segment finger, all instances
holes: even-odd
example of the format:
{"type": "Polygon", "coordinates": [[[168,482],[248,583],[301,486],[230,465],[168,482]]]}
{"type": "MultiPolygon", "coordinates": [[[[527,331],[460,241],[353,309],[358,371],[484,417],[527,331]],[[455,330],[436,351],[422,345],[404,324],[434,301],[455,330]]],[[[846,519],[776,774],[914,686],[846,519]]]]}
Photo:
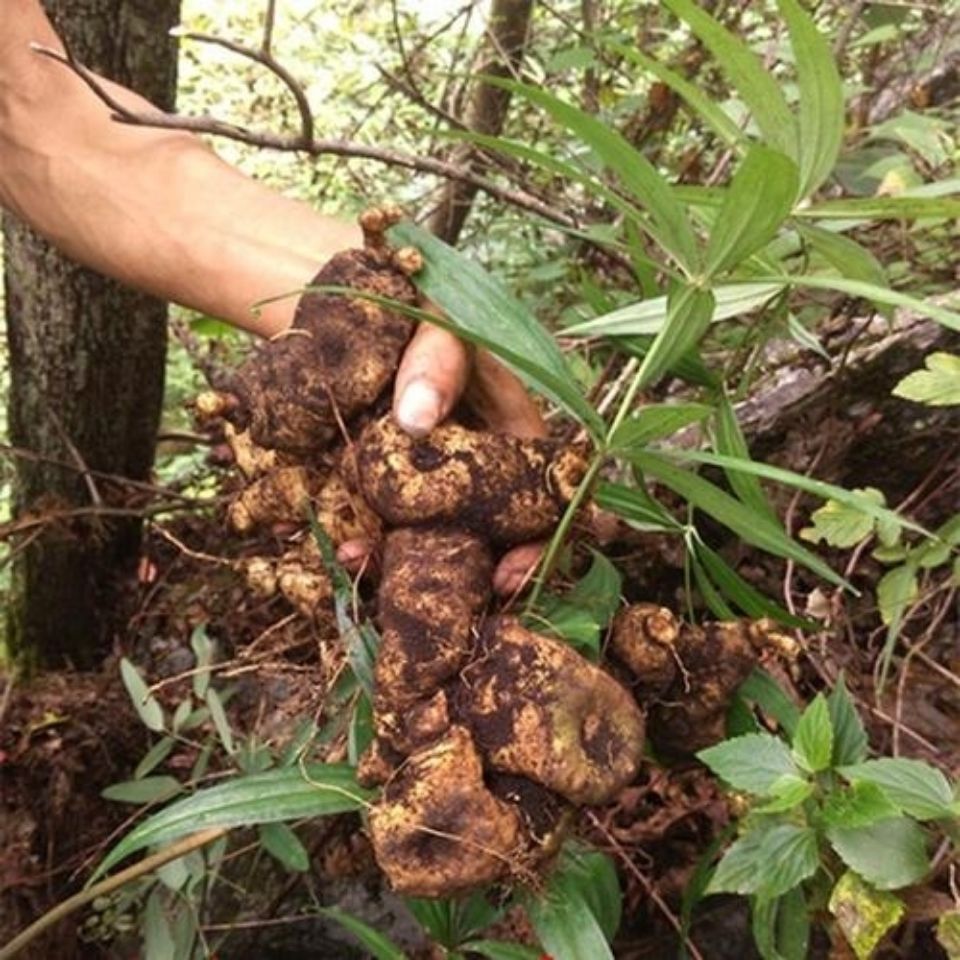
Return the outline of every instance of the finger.
{"type": "Polygon", "coordinates": [[[545,547],[544,543],[539,542],[521,545],[510,550],[500,561],[494,573],[493,582],[494,592],[501,596],[508,596],[517,593],[529,582],[536,570],[545,547]]]}
{"type": "Polygon", "coordinates": [[[369,540],[357,539],[344,542],[338,547],[336,553],[336,559],[347,571],[353,574],[359,573],[373,552],[373,546],[369,540]]]}
{"type": "Polygon", "coordinates": [[[468,347],[452,334],[440,328],[425,323],[420,325],[404,354],[397,374],[394,395],[394,416],[401,429],[414,436],[424,436],[448,415],[461,396],[468,379],[471,363],[468,347]]]}
{"type": "Polygon", "coordinates": [[[478,351],[474,359],[474,373],[467,391],[467,399],[472,409],[483,418],[490,429],[528,439],[546,436],[546,426],[539,409],[518,377],[486,351],[478,351]]]}

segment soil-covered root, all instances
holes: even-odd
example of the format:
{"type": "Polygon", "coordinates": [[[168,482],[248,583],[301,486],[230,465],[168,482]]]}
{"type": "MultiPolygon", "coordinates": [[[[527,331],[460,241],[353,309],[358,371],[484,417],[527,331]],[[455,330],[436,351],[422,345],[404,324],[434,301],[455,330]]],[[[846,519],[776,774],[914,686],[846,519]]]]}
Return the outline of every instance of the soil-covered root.
{"type": "Polygon", "coordinates": [[[388,415],[367,425],[359,439],[357,455],[364,495],[376,511],[391,526],[449,525],[469,529],[497,544],[506,545],[536,540],[548,534],[555,526],[585,470],[585,463],[576,451],[550,440],[522,440],[508,435],[472,430],[453,423],[442,425],[423,438],[409,437],[388,415]]]}
{"type": "Polygon", "coordinates": [[[438,701],[429,709],[419,702],[432,700],[439,689],[462,670],[472,646],[471,632],[474,619],[489,600],[493,561],[489,550],[481,538],[466,531],[439,527],[418,529],[402,528],[389,533],[385,542],[382,577],[377,598],[382,639],[375,667],[375,722],[378,735],[387,738],[395,749],[406,752],[423,741],[437,725],[436,714],[442,707],[438,701]]]}
{"type": "Polygon", "coordinates": [[[644,741],[644,717],[631,695],[610,675],[575,652],[565,643],[528,631],[514,618],[504,617],[491,621],[484,630],[478,657],[464,673],[464,684],[457,709],[473,732],[486,762],[495,770],[525,776],[576,804],[601,804],[611,799],[635,777],[640,764],[644,741]]]}
{"type": "Polygon", "coordinates": [[[637,676],[637,696],[648,705],[648,726],[650,739],[658,750],[670,753],[689,754],[724,739],[727,710],[736,690],[749,674],[765,650],[788,656],[796,655],[796,643],[779,632],[769,620],[712,622],[701,627],[680,622],[670,610],[650,604],[636,604],[621,612],[615,621],[611,641],[612,652],[637,676]]]}
{"type": "Polygon", "coordinates": [[[405,895],[431,897],[448,896],[480,887],[501,878],[524,849],[522,822],[517,809],[497,798],[485,785],[480,757],[467,729],[455,724],[442,739],[409,757],[385,788],[381,798],[370,811],[369,827],[376,859],[394,890],[405,895]]]}
{"type": "Polygon", "coordinates": [[[313,619],[329,608],[333,593],[331,582],[318,546],[311,536],[292,546],[280,557],[257,556],[242,562],[242,571],[248,585],[255,594],[266,599],[280,594],[303,616],[313,619]]]}
{"type": "Polygon", "coordinates": [[[305,466],[286,466],[275,469],[256,479],[243,490],[230,505],[227,516],[230,526],[239,534],[246,535],[261,527],[269,527],[277,525],[300,525],[305,522],[308,508],[320,490],[324,479],[322,474],[305,466]]]}

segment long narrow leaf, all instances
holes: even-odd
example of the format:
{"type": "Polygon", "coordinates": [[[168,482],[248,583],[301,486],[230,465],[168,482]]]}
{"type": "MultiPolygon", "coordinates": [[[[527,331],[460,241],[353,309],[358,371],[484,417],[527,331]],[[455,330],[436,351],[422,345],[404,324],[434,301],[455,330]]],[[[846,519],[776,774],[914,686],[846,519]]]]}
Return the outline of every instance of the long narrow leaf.
{"type": "Polygon", "coordinates": [[[894,197],[876,197],[843,199],[827,201],[796,211],[796,216],[805,219],[817,220],[832,219],[880,219],[955,218],[960,216],[960,200],[947,197],[915,196],[904,196],[894,197]]]}
{"type": "Polygon", "coordinates": [[[755,143],[751,148],[732,180],[711,232],[706,255],[706,269],[708,276],[713,276],[738,265],[769,242],[790,213],[796,200],[799,183],[796,164],[784,154],[755,143]]]}
{"type": "Polygon", "coordinates": [[[852,589],[849,584],[818,557],[789,537],[780,525],[762,516],[708,481],[689,471],[674,466],[661,456],[648,452],[632,454],[630,459],[647,475],[660,481],[678,493],[692,505],[711,516],[740,536],[743,540],[772,554],[791,559],[805,566],[829,582],[852,589]]]}
{"type": "Polygon", "coordinates": [[[683,208],[674,195],[670,186],[654,166],[621,135],[603,121],[533,86],[499,78],[489,78],[490,82],[502,87],[540,107],[571,132],[578,136],[596,155],[601,162],[614,172],[634,199],[650,211],[657,240],[689,273],[694,272],[699,256],[696,240],[683,208]]]}
{"type": "MultiPolygon", "coordinates": [[[[565,328],[563,332],[564,336],[584,337],[597,336],[628,336],[657,334],[662,328],[667,316],[667,297],[663,296],[631,304],[599,317],[565,328]]],[[[711,322],[718,322],[742,315],[763,306],[784,289],[784,283],[736,283],[716,286],[713,290],[715,305],[711,322]]]]}
{"type": "Polygon", "coordinates": [[[838,157],[843,137],[845,113],[843,87],[830,45],[818,30],[812,19],[796,0],[777,0],[788,29],[797,69],[799,92],[799,156],[801,197],[811,196],[831,173],[838,157]]]}
{"type": "Polygon", "coordinates": [[[172,804],[139,825],[118,843],[103,860],[93,875],[94,880],[126,857],[147,847],[165,844],[198,831],[213,827],[236,827],[335,814],[362,809],[374,794],[357,785],[354,769],[347,764],[308,764],[301,767],[275,769],[265,773],[241,777],[197,793],[172,804]]]}
{"type": "Polygon", "coordinates": [[[871,252],[855,241],[837,232],[833,232],[810,224],[799,223],[797,227],[802,238],[826,261],[848,279],[861,281],[885,288],[889,286],[882,266],[871,252]]]}
{"type": "MultiPolygon", "coordinates": [[[[715,443],[718,453],[743,460],[751,460],[749,450],[734,409],[727,395],[722,393],[716,412],[716,428],[715,443]]],[[[732,470],[726,472],[728,481],[740,500],[770,519],[776,519],[776,514],[757,478],[754,474],[732,470]]]]}
{"type": "Polygon", "coordinates": [[[796,123],[778,83],[761,61],[742,41],[691,0],[663,0],[665,6],[689,25],[695,34],[712,52],[720,67],[728,76],[742,99],[750,110],[757,126],[769,144],[791,158],[797,158],[797,136],[796,123]]]}
{"type": "Polygon", "coordinates": [[[333,907],[319,909],[320,914],[333,920],[354,935],[366,950],[377,960],[408,960],[407,954],[382,933],[346,911],[333,907]]]}

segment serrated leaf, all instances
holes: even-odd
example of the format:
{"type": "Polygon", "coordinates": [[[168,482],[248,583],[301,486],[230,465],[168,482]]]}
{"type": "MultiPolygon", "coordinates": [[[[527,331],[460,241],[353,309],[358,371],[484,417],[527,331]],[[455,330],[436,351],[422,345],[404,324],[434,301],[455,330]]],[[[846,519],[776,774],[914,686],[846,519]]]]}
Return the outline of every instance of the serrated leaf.
{"type": "Polygon", "coordinates": [[[781,896],[815,873],[819,866],[815,832],[811,828],[788,824],[780,824],[765,830],[751,830],[728,850],[718,866],[708,888],[709,893],[731,892],[745,895],[754,894],[770,899],[781,896]]]}
{"type": "Polygon", "coordinates": [[[840,151],[844,129],[845,109],[843,88],[834,56],[829,43],[818,30],[812,19],[796,0],[777,0],[788,29],[797,70],[799,94],[798,138],[801,193],[804,197],[811,195],[826,179],[833,169],[840,151]]]}
{"type": "Polygon", "coordinates": [[[798,723],[792,744],[794,757],[798,764],[811,773],[816,773],[827,769],[831,763],[833,747],[833,732],[828,705],[824,696],[820,692],[803,712],[798,723]]]}
{"type": "Polygon", "coordinates": [[[407,960],[407,954],[387,937],[360,919],[345,911],[335,907],[319,908],[318,913],[335,921],[355,936],[365,949],[377,960],[407,960]]]}
{"type": "Polygon", "coordinates": [[[929,868],[924,835],[915,822],[905,817],[894,817],[863,827],[852,828],[840,827],[828,827],[826,833],[831,844],[844,863],[871,884],[881,890],[898,889],[919,881],[929,868]]]}
{"type": "MultiPolygon", "coordinates": [[[[839,548],[851,548],[873,533],[877,520],[850,502],[843,503],[833,500],[830,500],[811,514],[812,526],[799,531],[803,539],[816,543],[822,540],[831,546],[839,548]]],[[[879,506],[885,506],[885,498],[882,492],[872,487],[854,489],[851,493],[856,494],[879,506]]]]}
{"type": "Polygon", "coordinates": [[[829,826],[852,827],[864,827],[881,820],[897,816],[900,811],[879,787],[869,782],[855,782],[847,791],[839,788],[831,790],[824,803],[822,811],[823,822],[829,826]]]}
{"type": "Polygon", "coordinates": [[[813,782],[791,774],[781,778],[772,785],[770,792],[773,799],[755,809],[755,813],[768,814],[786,812],[800,805],[813,794],[814,787],[813,782]]]}
{"type": "Polygon", "coordinates": [[[831,722],[834,732],[834,745],[832,761],[834,766],[839,766],[858,763],[866,757],[868,740],[865,728],[847,689],[842,672],[828,698],[831,722]]]}
{"type": "Polygon", "coordinates": [[[138,780],[144,778],[169,756],[175,744],[175,740],[170,737],[164,737],[155,744],[141,760],[134,771],[134,779],[138,780]]]}
{"type": "Polygon", "coordinates": [[[910,562],[887,571],[878,582],[876,588],[878,609],[883,623],[888,626],[901,620],[908,605],[916,599],[919,591],[916,568],[910,562]]]}
{"type": "Polygon", "coordinates": [[[261,824],[258,829],[261,845],[282,865],[289,870],[299,872],[305,872],[310,868],[309,854],[295,833],[286,823],[277,822],[261,824]]]}
{"type": "Polygon", "coordinates": [[[763,733],[746,735],[722,742],[697,753],[697,757],[730,786],[760,796],[769,796],[775,783],[786,775],[798,776],[798,771],[787,746],[779,738],[763,733]]]}
{"type": "Polygon", "coordinates": [[[903,902],[890,893],[874,889],[853,871],[846,871],[836,883],[830,896],[829,908],[845,938],[852,948],[858,960],[868,960],[883,937],[901,921],[906,912],[903,902]]]}
{"type": "Polygon", "coordinates": [[[687,22],[695,34],[709,49],[752,113],[754,121],[768,143],[788,156],[796,156],[797,144],[797,126],[778,83],[764,65],[738,37],[723,27],[719,22],[690,0],[664,0],[664,4],[677,16],[687,22]]]}
{"type": "Polygon", "coordinates": [[[936,768],[922,761],[902,758],[883,758],[841,767],[839,771],[842,776],[852,782],[867,782],[880,787],[893,803],[907,814],[920,820],[929,820],[951,816],[951,806],[954,801],[954,791],[944,774],[936,768]]]}
{"type": "Polygon", "coordinates": [[[929,406],[951,406],[960,405],[960,357],[944,352],[937,352],[925,357],[926,369],[913,372],[899,381],[893,391],[893,395],[929,406]]]}
{"type": "Polygon", "coordinates": [[[93,875],[94,880],[129,855],[151,846],[160,846],[201,830],[214,827],[228,828],[335,814],[362,809],[373,795],[356,784],[355,769],[345,764],[306,764],[299,767],[270,770],[266,773],[241,777],[196,793],[172,804],[141,823],[117,844],[103,860],[93,875]]]}
{"type": "Polygon", "coordinates": [[[750,148],[729,186],[711,232],[706,254],[706,275],[712,277],[737,266],[768,243],[791,212],[799,187],[797,167],[788,156],[755,143],[750,148]]]}
{"type": "Polygon", "coordinates": [[[155,732],[161,732],[165,729],[163,711],[158,701],[153,697],[138,670],[125,656],[120,663],[121,677],[135,709],[142,722],[151,730],[155,732]]]}
{"type": "MultiPolygon", "coordinates": [[[[667,297],[661,296],[629,305],[564,329],[564,335],[578,337],[609,336],[625,337],[630,336],[654,335],[661,330],[666,320],[668,306],[667,297]]],[[[784,289],[784,284],[731,283],[711,288],[714,295],[714,308],[710,322],[714,323],[733,318],[753,311],[763,306],[784,289]]]]}
{"type": "Polygon", "coordinates": [[[628,451],[633,448],[641,448],[656,440],[668,437],[687,426],[704,420],[713,410],[711,406],[699,403],[661,403],[642,408],[624,421],[610,437],[609,444],[611,453],[616,454],[620,451],[628,451]]]}
{"type": "Polygon", "coordinates": [[[181,792],[183,788],[182,784],[171,776],[163,775],[122,782],[109,786],[100,793],[104,799],[120,802],[135,804],[143,804],[167,800],[181,792]]]}
{"type": "Polygon", "coordinates": [[[417,285],[427,297],[445,311],[446,319],[419,312],[420,319],[453,329],[459,335],[485,346],[502,359],[528,384],[552,399],[579,420],[598,433],[602,428],[598,416],[579,391],[563,355],[553,338],[528,310],[495,279],[470,259],[459,253],[422,228],[410,223],[400,223],[389,232],[392,240],[399,245],[415,246],[424,258],[424,267],[416,276],[417,285]]]}

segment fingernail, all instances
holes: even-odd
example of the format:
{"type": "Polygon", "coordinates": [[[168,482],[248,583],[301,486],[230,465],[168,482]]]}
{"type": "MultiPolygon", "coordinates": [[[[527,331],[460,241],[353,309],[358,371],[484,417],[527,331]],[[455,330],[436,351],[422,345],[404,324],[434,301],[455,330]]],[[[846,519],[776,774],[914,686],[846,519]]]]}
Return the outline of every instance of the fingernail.
{"type": "Polygon", "coordinates": [[[396,406],[395,418],[399,426],[410,435],[417,437],[427,434],[436,426],[440,419],[442,410],[442,399],[437,389],[424,379],[414,379],[404,390],[396,406]]]}
{"type": "Polygon", "coordinates": [[[338,562],[345,565],[350,564],[363,559],[370,551],[369,545],[366,541],[360,540],[353,540],[343,544],[337,549],[336,556],[338,562]]]}

